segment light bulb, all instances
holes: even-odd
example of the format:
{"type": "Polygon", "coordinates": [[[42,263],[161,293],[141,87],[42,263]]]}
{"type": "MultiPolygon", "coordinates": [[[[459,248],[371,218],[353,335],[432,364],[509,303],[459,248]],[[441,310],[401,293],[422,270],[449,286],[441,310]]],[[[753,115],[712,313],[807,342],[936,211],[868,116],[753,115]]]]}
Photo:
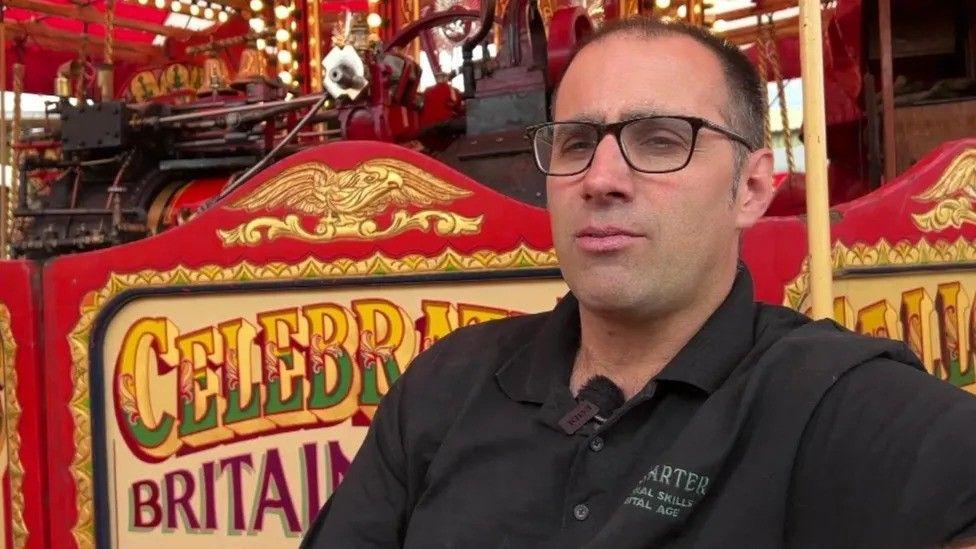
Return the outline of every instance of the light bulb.
{"type": "Polygon", "coordinates": [[[227,21],[229,17],[228,13],[225,11],[219,11],[217,14],[217,18],[219,22],[223,23],[227,21]]]}
{"type": "Polygon", "coordinates": [[[288,30],[282,28],[275,31],[275,37],[278,42],[285,42],[289,40],[290,34],[288,30]]]}
{"type": "Polygon", "coordinates": [[[249,25],[252,30],[257,33],[263,32],[265,28],[265,23],[263,19],[255,17],[249,20],[249,25]]]}
{"type": "Polygon", "coordinates": [[[680,18],[685,18],[687,15],[687,6],[685,5],[680,5],[677,9],[677,16],[680,18]]]}
{"type": "Polygon", "coordinates": [[[658,8],[663,9],[667,9],[671,4],[671,0],[655,0],[655,4],[658,8]]]}
{"type": "Polygon", "coordinates": [[[261,38],[257,39],[256,38],[255,46],[257,49],[262,50],[266,48],[267,47],[267,43],[265,39],[261,38]]]}
{"type": "Polygon", "coordinates": [[[207,19],[213,19],[215,15],[215,13],[213,9],[209,7],[208,7],[204,9],[204,17],[207,19]]]}
{"type": "Polygon", "coordinates": [[[166,1],[164,0],[155,0],[155,2],[154,3],[157,9],[164,9],[166,5],[166,1]]]}
{"type": "Polygon", "coordinates": [[[291,73],[287,71],[281,71],[278,75],[278,76],[285,85],[290,84],[293,80],[291,73]]]}
{"type": "Polygon", "coordinates": [[[249,5],[252,11],[253,11],[257,12],[262,10],[264,6],[262,1],[260,0],[251,0],[249,5]]]}
{"type": "Polygon", "coordinates": [[[284,5],[277,5],[274,10],[275,17],[279,19],[285,19],[290,15],[290,10],[288,6],[284,5]]]}
{"type": "Polygon", "coordinates": [[[148,0],[138,0],[138,3],[141,5],[146,5],[148,2],[148,0]]]}
{"type": "Polygon", "coordinates": [[[200,8],[196,4],[192,4],[189,9],[191,15],[196,16],[200,15],[200,8]]]}
{"type": "Polygon", "coordinates": [[[182,8],[182,4],[177,0],[173,0],[173,1],[170,6],[171,10],[174,12],[180,12],[182,8]]]}
{"type": "Polygon", "coordinates": [[[282,65],[286,65],[292,62],[292,55],[290,51],[282,49],[278,52],[277,56],[278,62],[282,65]]]}
{"type": "Polygon", "coordinates": [[[367,25],[371,28],[378,28],[382,25],[383,21],[381,16],[377,13],[370,13],[367,17],[367,25]]]}

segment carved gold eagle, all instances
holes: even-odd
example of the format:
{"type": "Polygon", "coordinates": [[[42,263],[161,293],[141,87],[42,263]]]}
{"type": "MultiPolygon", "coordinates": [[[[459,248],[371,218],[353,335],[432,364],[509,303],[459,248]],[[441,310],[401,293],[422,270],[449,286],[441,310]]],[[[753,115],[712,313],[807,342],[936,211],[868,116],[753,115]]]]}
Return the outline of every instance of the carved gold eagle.
{"type": "Polygon", "coordinates": [[[316,242],[340,238],[370,239],[389,236],[414,228],[425,230],[432,228],[439,234],[470,234],[478,232],[482,217],[468,218],[447,211],[425,210],[410,214],[401,208],[410,207],[416,208],[448,203],[471,195],[470,191],[455,186],[405,161],[389,158],[370,159],[350,170],[335,170],[321,162],[307,162],[291,167],[259,186],[254,192],[231,203],[228,208],[251,212],[284,209],[293,212],[282,219],[262,217],[218,234],[225,244],[255,244],[262,240],[262,230],[266,229],[267,239],[285,236],[316,242]],[[319,221],[313,232],[305,231],[297,213],[319,217],[319,221]],[[391,208],[395,208],[389,227],[380,230],[375,218],[391,208]]]}
{"type": "Polygon", "coordinates": [[[919,214],[912,214],[913,221],[919,229],[928,232],[940,231],[950,227],[959,228],[968,223],[976,224],[976,211],[972,205],[976,198],[976,149],[968,149],[956,157],[936,183],[926,190],[914,197],[918,201],[936,203],[932,210],[919,214]]]}

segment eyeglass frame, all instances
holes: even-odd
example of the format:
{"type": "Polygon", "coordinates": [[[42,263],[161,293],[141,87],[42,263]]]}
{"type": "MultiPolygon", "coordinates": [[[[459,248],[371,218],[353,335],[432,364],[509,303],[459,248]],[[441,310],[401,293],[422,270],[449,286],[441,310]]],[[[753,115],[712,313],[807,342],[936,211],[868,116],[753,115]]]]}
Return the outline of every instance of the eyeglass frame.
{"type": "Polygon", "coordinates": [[[532,142],[533,156],[537,167],[544,175],[556,177],[566,177],[580,174],[588,170],[592,164],[596,151],[595,147],[586,165],[578,171],[572,173],[558,174],[550,174],[542,166],[535,147],[535,138],[538,132],[543,128],[559,124],[580,124],[594,128],[598,131],[597,147],[608,134],[613,135],[623,158],[629,167],[637,172],[650,174],[671,173],[684,169],[690,162],[694,152],[700,130],[704,128],[709,129],[745,146],[749,154],[759,149],[752,146],[744,136],[730,129],[699,117],[676,115],[650,115],[604,124],[586,121],[573,121],[549,122],[530,126],[525,129],[525,136],[532,142]],[[622,130],[630,124],[651,119],[676,119],[688,122],[692,128],[692,134],[687,158],[682,165],[673,169],[650,171],[641,169],[635,166],[624,149],[621,139],[622,130]]]}

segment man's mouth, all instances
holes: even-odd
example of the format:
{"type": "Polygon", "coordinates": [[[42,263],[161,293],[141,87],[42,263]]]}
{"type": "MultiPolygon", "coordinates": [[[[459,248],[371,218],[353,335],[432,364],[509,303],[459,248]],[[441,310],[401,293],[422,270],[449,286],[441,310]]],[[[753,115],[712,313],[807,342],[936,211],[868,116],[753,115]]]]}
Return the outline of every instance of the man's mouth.
{"type": "Polygon", "coordinates": [[[575,236],[576,243],[583,251],[597,253],[613,252],[629,246],[644,236],[640,233],[626,229],[612,226],[589,226],[577,232],[575,236]]]}

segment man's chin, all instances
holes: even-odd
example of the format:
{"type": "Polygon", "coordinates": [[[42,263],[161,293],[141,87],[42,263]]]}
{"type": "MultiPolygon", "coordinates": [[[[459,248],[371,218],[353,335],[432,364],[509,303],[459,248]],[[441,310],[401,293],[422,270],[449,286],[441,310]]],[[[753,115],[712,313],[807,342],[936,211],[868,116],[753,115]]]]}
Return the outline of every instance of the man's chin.
{"type": "Polygon", "coordinates": [[[629,316],[641,309],[642,299],[631,288],[619,287],[607,284],[602,286],[592,285],[582,288],[574,289],[573,292],[581,306],[592,312],[603,315],[624,316],[629,316]]]}

